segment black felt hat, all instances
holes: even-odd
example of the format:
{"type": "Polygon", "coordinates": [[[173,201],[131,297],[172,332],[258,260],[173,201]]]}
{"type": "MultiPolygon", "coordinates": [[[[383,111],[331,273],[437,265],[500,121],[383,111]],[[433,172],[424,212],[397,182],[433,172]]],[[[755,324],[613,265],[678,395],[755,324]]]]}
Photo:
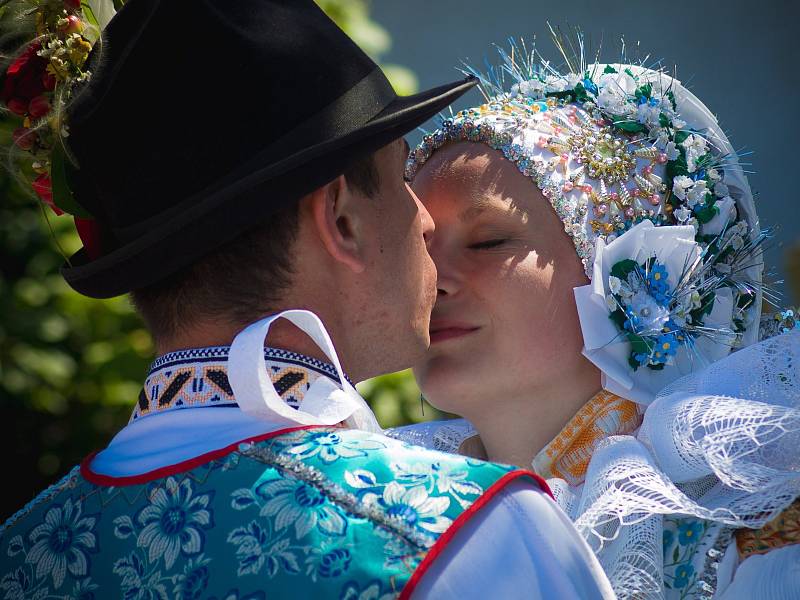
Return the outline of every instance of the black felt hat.
{"type": "Polygon", "coordinates": [[[76,291],[95,298],[111,297],[158,282],[345,171],[357,159],[380,148],[428,120],[476,83],[470,78],[407,97],[398,97],[380,69],[310,0],[129,0],[106,28],[103,45],[93,58],[91,79],[69,108],[69,147],[80,168],[69,178],[75,199],[95,217],[103,234],[101,255],[92,259],[81,249],[61,271],[76,291]]]}

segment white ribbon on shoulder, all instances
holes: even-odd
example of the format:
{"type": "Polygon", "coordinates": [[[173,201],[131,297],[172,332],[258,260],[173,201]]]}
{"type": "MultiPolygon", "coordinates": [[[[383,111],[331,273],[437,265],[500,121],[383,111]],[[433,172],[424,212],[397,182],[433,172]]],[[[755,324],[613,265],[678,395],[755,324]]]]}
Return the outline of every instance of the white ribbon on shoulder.
{"type": "Polygon", "coordinates": [[[235,398],[242,411],[258,419],[293,425],[333,425],[343,422],[353,428],[374,432],[383,432],[370,408],[346,378],[331,339],[319,317],[309,310],[287,310],[258,321],[246,327],[234,339],[229,353],[228,377],[235,398]],[[297,410],[284,402],[275,389],[264,360],[264,344],[271,325],[279,318],[286,318],[308,335],[324,352],[336,369],[342,388],[327,377],[318,377],[306,393],[297,410]]]}

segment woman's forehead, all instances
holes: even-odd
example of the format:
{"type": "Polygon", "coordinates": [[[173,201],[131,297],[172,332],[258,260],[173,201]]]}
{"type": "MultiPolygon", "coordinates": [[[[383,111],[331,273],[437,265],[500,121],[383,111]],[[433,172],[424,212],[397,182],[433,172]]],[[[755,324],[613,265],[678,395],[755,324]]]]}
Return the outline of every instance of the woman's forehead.
{"type": "Polygon", "coordinates": [[[462,142],[444,146],[420,169],[411,185],[422,202],[427,204],[445,202],[457,204],[462,210],[460,217],[465,220],[493,208],[507,210],[511,207],[527,212],[535,195],[541,195],[531,181],[518,172],[515,166],[498,152],[482,144],[462,142]]]}

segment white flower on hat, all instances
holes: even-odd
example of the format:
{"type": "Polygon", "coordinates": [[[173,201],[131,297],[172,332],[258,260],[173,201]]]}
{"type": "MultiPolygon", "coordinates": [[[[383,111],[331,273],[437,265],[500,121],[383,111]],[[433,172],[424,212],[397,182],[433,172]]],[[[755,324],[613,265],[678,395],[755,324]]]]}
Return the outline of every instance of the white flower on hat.
{"type": "Polygon", "coordinates": [[[664,153],[666,154],[667,159],[671,161],[677,159],[679,155],[679,152],[676,145],[673,141],[669,141],[666,145],[664,149],[664,153]]]}
{"type": "Polygon", "coordinates": [[[707,188],[707,184],[705,180],[699,180],[694,182],[692,186],[687,191],[686,197],[688,205],[693,208],[694,207],[705,202],[706,196],[708,192],[707,188]]]}
{"type": "Polygon", "coordinates": [[[672,190],[674,195],[681,200],[685,200],[687,195],[687,190],[693,186],[695,181],[686,176],[683,175],[673,178],[673,188],[672,190]]]}
{"type": "Polygon", "coordinates": [[[648,102],[639,105],[637,109],[637,120],[641,123],[650,126],[657,125],[659,122],[659,118],[661,113],[661,109],[659,104],[652,105],[648,102]]]}
{"type": "Polygon", "coordinates": [[[682,224],[686,223],[692,215],[692,211],[685,206],[682,206],[677,209],[673,211],[673,213],[677,220],[682,224]]]}
{"type": "Polygon", "coordinates": [[[697,134],[690,134],[680,145],[685,149],[686,155],[687,168],[690,173],[695,172],[697,168],[697,161],[707,153],[708,144],[705,138],[697,134]]]}
{"type": "MultiPolygon", "coordinates": [[[[668,367],[659,370],[642,367],[633,370],[630,363],[632,350],[630,338],[610,317],[620,306],[607,299],[619,282],[620,290],[626,283],[611,275],[611,270],[622,261],[633,260],[640,265],[653,258],[665,274],[667,302],[661,301],[644,285],[642,272],[628,274],[629,283],[636,280],[640,283],[630,298],[623,300],[630,319],[636,318],[636,334],[676,336],[674,328],[667,329],[669,320],[679,326],[685,326],[701,297],[694,288],[699,283],[693,279],[682,279],[688,265],[697,264],[703,252],[695,237],[695,229],[685,226],[656,226],[646,219],[606,245],[601,238],[596,244],[592,283],[574,290],[584,342],[583,354],[601,370],[605,389],[639,403],[648,404],[665,385],[690,372],[705,361],[714,361],[729,353],[731,347],[696,332],[692,345],[682,344],[661,361],[668,367]],[[682,291],[678,296],[674,294],[679,285],[682,291]]],[[[719,331],[730,331],[733,312],[733,299],[729,288],[716,288],[712,313],[704,317],[703,326],[719,331]]],[[[675,337],[665,341],[675,342],[675,337]]]]}
{"type": "Polygon", "coordinates": [[[737,215],[735,201],[728,196],[716,201],[715,206],[717,210],[717,214],[708,222],[702,225],[702,233],[705,235],[719,235],[737,215]]]}
{"type": "Polygon", "coordinates": [[[540,99],[544,97],[547,87],[545,83],[537,78],[519,82],[518,84],[514,84],[511,88],[511,94],[518,94],[535,99],[540,99]]]}

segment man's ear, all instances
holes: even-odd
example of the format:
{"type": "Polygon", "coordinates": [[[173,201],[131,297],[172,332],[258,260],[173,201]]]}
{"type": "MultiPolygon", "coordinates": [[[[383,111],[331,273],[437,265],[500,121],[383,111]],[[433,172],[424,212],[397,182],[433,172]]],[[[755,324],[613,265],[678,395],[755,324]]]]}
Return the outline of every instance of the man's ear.
{"type": "Polygon", "coordinates": [[[365,199],[353,193],[344,176],[340,175],[336,179],[312,192],[307,198],[313,224],[323,246],[332,258],[357,273],[363,272],[366,266],[363,254],[363,238],[366,228],[362,212],[365,199]]]}

